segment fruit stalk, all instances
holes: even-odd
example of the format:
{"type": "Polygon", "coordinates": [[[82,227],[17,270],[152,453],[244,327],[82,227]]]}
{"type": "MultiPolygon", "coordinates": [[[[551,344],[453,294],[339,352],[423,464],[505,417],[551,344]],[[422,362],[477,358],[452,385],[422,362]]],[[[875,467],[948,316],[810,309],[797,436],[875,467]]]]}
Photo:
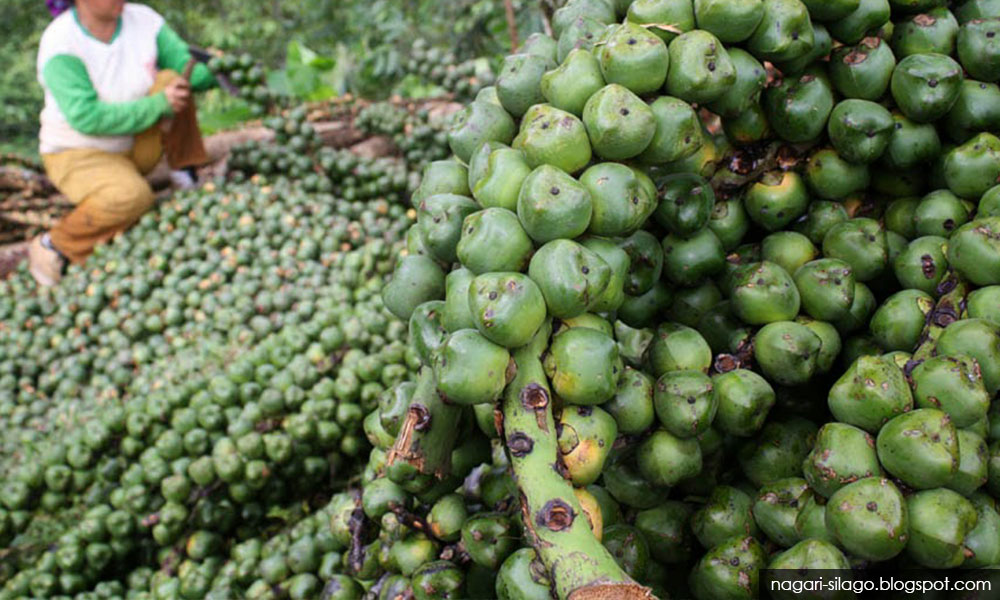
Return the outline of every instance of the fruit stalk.
{"type": "Polygon", "coordinates": [[[558,464],[558,449],[550,393],[539,356],[538,339],[543,345],[548,337],[542,333],[535,341],[515,353],[517,375],[507,389],[498,421],[519,489],[525,532],[549,573],[556,596],[561,600],[584,600],[609,598],[646,600],[653,597],[650,590],[631,580],[621,569],[605,548],[593,535],[572,487],[554,466],[558,464]]]}
{"type": "Polygon", "coordinates": [[[394,444],[387,458],[387,465],[391,466],[398,461],[403,461],[417,468],[420,472],[442,478],[448,475],[451,469],[451,455],[457,436],[461,407],[447,404],[437,392],[435,379],[431,369],[426,367],[421,370],[414,393],[394,444]]]}

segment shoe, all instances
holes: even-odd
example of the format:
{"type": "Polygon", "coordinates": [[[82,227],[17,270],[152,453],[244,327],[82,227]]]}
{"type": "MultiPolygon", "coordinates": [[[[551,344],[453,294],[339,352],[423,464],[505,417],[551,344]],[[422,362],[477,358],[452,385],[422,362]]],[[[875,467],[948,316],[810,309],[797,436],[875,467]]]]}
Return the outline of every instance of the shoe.
{"type": "Polygon", "coordinates": [[[29,271],[40,287],[50,287],[58,284],[61,279],[66,260],[52,245],[49,235],[45,233],[34,238],[29,246],[29,271]]]}
{"type": "Polygon", "coordinates": [[[171,171],[170,178],[173,185],[176,189],[184,190],[193,188],[197,186],[197,182],[196,177],[192,175],[194,169],[181,169],[171,171]]]}

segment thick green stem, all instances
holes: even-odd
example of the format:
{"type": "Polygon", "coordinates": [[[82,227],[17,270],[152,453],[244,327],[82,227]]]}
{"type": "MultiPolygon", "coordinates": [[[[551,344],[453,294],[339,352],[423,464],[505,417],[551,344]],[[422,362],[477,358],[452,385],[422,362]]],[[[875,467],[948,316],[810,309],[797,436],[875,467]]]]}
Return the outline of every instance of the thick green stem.
{"type": "Polygon", "coordinates": [[[457,437],[462,407],[445,403],[437,392],[435,379],[431,369],[425,366],[419,374],[415,390],[399,432],[387,458],[387,465],[391,465],[398,461],[403,461],[417,468],[421,473],[433,475],[440,478],[447,476],[451,468],[451,455],[457,437]]]}
{"type": "Polygon", "coordinates": [[[945,294],[940,297],[934,308],[928,315],[926,326],[913,353],[912,359],[908,362],[906,371],[908,373],[919,364],[932,356],[938,339],[945,328],[952,323],[962,318],[965,312],[966,297],[969,292],[968,284],[951,275],[939,285],[939,290],[951,288],[945,294]]]}
{"type": "Polygon", "coordinates": [[[539,356],[548,338],[543,332],[533,343],[515,352],[516,378],[508,385],[502,405],[502,417],[498,421],[519,489],[525,532],[549,573],[555,595],[561,600],[647,600],[653,597],[649,589],[631,580],[592,533],[587,520],[570,484],[560,473],[558,458],[558,447],[549,388],[539,356]]]}

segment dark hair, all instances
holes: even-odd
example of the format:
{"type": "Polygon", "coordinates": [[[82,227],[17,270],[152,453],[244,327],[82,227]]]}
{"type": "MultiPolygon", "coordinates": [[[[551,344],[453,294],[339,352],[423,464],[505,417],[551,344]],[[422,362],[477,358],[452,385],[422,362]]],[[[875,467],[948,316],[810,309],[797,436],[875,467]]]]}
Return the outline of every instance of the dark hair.
{"type": "Polygon", "coordinates": [[[46,6],[54,18],[64,12],[73,6],[75,0],[46,0],[46,6]]]}

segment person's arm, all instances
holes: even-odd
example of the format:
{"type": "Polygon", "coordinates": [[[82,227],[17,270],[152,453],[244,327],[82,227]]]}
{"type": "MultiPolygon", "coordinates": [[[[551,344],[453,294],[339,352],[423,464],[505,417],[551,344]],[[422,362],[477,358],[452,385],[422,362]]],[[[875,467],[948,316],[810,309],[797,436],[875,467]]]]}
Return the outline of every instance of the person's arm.
{"type": "Polygon", "coordinates": [[[172,116],[172,110],[165,94],[159,93],[133,101],[119,102],[106,102],[100,100],[82,60],[72,55],[57,55],[50,59],[41,70],[45,85],[54,98],[59,108],[72,128],[84,134],[99,136],[136,134],[149,128],[165,116],[172,116]]]}
{"type": "MultiPolygon", "coordinates": [[[[162,69],[171,69],[181,74],[192,57],[187,44],[164,22],[157,36],[158,66],[162,69]]],[[[199,62],[193,69],[190,80],[191,86],[195,91],[202,91],[214,87],[217,83],[214,76],[205,64],[199,62]]]]}

